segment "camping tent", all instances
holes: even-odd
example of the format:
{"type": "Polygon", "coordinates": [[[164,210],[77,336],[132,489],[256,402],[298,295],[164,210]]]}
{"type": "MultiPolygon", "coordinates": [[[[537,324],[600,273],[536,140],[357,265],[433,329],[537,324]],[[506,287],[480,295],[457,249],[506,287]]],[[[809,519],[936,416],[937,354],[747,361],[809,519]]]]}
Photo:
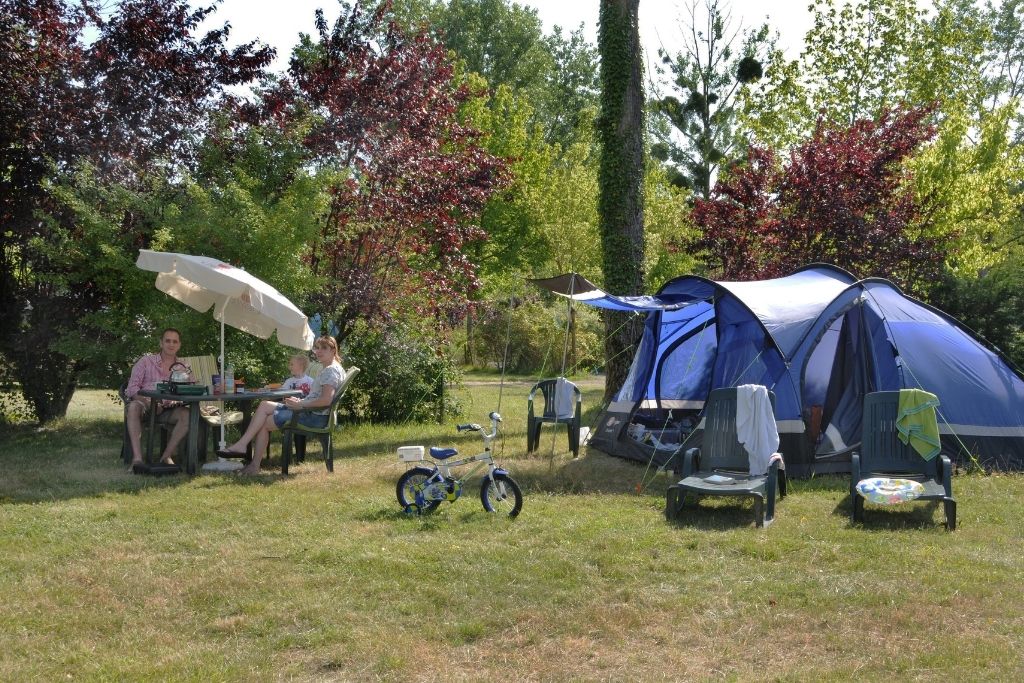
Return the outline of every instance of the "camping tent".
{"type": "Polygon", "coordinates": [[[951,316],[907,296],[887,280],[872,278],[859,281],[843,269],[815,263],[779,279],[744,282],[716,282],[697,276],[683,276],[666,283],[655,297],[614,297],[576,276],[538,283],[592,306],[647,314],[646,325],[626,381],[599,418],[589,445],[609,453],[646,462],[681,461],[683,450],[701,443],[701,411],[711,389],[751,383],[766,385],[776,393],[776,416],[788,471],[795,476],[849,470],[850,453],[858,446],[864,393],[872,391],[922,387],[940,397],[939,423],[943,452],[962,462],[974,459],[992,469],[1024,469],[1024,378],[1009,362],[951,316]]]}

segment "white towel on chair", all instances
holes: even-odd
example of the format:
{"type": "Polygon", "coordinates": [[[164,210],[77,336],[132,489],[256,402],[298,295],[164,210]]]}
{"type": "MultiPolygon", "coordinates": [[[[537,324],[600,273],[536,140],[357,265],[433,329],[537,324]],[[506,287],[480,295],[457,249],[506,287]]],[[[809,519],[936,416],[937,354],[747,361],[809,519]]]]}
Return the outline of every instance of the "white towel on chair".
{"type": "Polygon", "coordinates": [[[575,392],[576,386],[563,377],[559,377],[556,382],[555,391],[555,397],[554,401],[556,417],[560,419],[573,417],[575,413],[575,392]]]}
{"type": "Polygon", "coordinates": [[[745,447],[748,454],[751,475],[763,475],[767,472],[771,457],[777,451],[780,441],[768,392],[766,386],[749,384],[737,386],[736,428],[738,441],[745,447]]]}

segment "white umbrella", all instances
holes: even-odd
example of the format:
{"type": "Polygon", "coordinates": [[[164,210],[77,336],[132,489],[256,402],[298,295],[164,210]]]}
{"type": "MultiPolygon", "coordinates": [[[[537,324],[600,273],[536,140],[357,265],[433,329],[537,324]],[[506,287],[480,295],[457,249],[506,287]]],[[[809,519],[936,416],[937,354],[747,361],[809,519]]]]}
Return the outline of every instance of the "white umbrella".
{"type": "MultiPolygon", "coordinates": [[[[224,324],[229,325],[263,339],[268,339],[276,332],[278,341],[285,345],[304,350],[312,349],[314,334],[309,326],[307,317],[283,295],[271,286],[241,269],[210,257],[146,250],[140,250],[136,264],[140,269],[157,272],[156,288],[201,312],[208,312],[212,307],[214,319],[221,322],[221,350],[219,359],[222,378],[225,366],[224,345],[224,324]]],[[[225,447],[223,423],[221,429],[221,447],[225,447]]]]}

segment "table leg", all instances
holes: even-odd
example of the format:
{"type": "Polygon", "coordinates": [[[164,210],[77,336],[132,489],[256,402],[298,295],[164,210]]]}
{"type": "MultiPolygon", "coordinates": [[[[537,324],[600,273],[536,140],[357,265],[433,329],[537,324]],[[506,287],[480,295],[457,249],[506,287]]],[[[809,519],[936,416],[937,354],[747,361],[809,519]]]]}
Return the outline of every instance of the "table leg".
{"type": "MultiPolygon", "coordinates": [[[[252,406],[252,401],[242,401],[241,404],[243,416],[241,427],[243,435],[247,430],[251,422],[252,406]]],[[[246,448],[247,460],[252,460],[252,445],[250,441],[246,448]]]]}
{"type": "Polygon", "coordinates": [[[145,463],[148,465],[152,463],[153,438],[156,427],[156,406],[157,402],[154,398],[151,402],[149,412],[149,426],[145,459],[145,463]]]}
{"type": "Polygon", "coordinates": [[[186,472],[190,475],[196,474],[198,466],[198,447],[200,408],[198,400],[189,402],[189,425],[187,445],[187,449],[186,472]]]}

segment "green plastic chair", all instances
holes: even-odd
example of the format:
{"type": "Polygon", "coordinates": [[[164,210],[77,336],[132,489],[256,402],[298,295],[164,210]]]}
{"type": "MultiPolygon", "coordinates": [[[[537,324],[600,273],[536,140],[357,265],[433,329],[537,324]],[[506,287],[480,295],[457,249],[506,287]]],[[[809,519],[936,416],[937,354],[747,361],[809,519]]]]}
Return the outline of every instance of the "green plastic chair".
{"type": "Polygon", "coordinates": [[[915,500],[943,502],[947,529],[951,531],[956,529],[956,502],[952,494],[951,482],[952,464],[948,456],[940,454],[927,461],[909,444],[905,444],[899,439],[896,427],[900,391],[871,392],[865,396],[861,451],[852,453],[850,493],[852,501],[851,522],[864,522],[864,499],[857,491],[857,486],[861,481],[876,477],[895,477],[917,481],[924,487],[924,493],[915,500]]]}
{"type": "Polygon", "coordinates": [[[329,417],[327,425],[323,428],[315,428],[302,425],[297,422],[300,413],[309,412],[316,409],[295,411],[291,420],[282,427],[282,474],[287,475],[292,456],[293,446],[293,439],[315,436],[319,438],[325,457],[325,464],[328,471],[333,473],[333,452],[332,435],[337,423],[337,413],[339,403],[351,382],[360,371],[359,367],[352,367],[347,370],[344,379],[336,391],[329,408],[329,417]]]}
{"type": "MultiPolygon", "coordinates": [[[[686,503],[687,496],[732,496],[753,498],[755,523],[758,528],[768,525],[774,520],[776,497],[783,498],[786,494],[787,482],[785,472],[778,459],[773,459],[765,475],[750,475],[748,451],[737,440],[736,421],[737,391],[734,387],[711,390],[707,404],[702,448],[690,448],[685,452],[680,481],[667,488],[665,513],[668,520],[678,519],[686,503]]],[[[774,410],[775,394],[769,391],[769,396],[774,410]]]]}
{"type": "Polygon", "coordinates": [[[527,452],[533,452],[539,449],[541,425],[546,424],[567,424],[569,449],[575,457],[579,455],[581,421],[582,417],[582,391],[574,384],[567,381],[567,385],[572,387],[574,394],[574,410],[572,415],[566,416],[557,415],[555,402],[558,379],[546,379],[535,384],[528,395],[527,440],[527,452]],[[542,411],[538,414],[535,408],[535,396],[539,390],[544,400],[542,411]]]}

